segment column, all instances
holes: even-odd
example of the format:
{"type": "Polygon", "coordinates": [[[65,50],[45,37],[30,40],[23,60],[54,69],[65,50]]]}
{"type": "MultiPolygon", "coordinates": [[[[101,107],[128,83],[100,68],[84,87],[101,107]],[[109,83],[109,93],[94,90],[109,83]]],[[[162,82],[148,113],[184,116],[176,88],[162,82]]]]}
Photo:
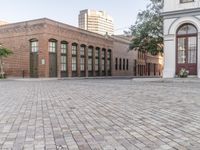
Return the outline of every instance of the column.
{"type": "Polygon", "coordinates": [[[175,35],[168,35],[164,37],[164,54],[165,52],[164,59],[164,65],[163,78],[173,78],[175,77],[175,73],[176,67],[175,69],[176,63],[176,50],[175,45],[176,45],[175,43],[176,39],[175,35]]]}
{"type": "Polygon", "coordinates": [[[61,44],[58,40],[56,46],[56,50],[57,54],[56,52],[57,56],[57,77],[60,78],[61,78],[61,44]]]}
{"type": "Polygon", "coordinates": [[[49,75],[49,54],[48,45],[48,41],[46,37],[40,37],[42,38],[38,39],[39,44],[38,59],[38,75],[39,79],[41,77],[48,77],[49,75]]]}

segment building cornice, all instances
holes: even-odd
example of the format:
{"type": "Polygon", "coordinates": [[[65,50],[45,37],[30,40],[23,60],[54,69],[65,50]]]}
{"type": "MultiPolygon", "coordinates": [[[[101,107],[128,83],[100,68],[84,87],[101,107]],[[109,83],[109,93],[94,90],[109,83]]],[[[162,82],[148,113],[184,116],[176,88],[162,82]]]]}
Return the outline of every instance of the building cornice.
{"type": "Polygon", "coordinates": [[[20,22],[7,24],[0,26],[0,31],[3,30],[5,30],[1,32],[5,32],[10,30],[10,29],[14,30],[13,29],[17,27],[17,28],[21,28],[20,31],[24,32],[25,28],[23,29],[22,30],[23,26],[29,26],[33,25],[34,26],[39,24],[43,25],[42,24],[46,25],[44,24],[49,24],[55,26],[59,27],[57,28],[62,28],[77,32],[79,32],[79,33],[91,36],[98,37],[98,38],[110,41],[111,41],[113,40],[109,39],[102,35],[92,32],[76,27],[63,23],[56,21],[46,18],[41,18],[39,19],[31,20],[20,22]]]}
{"type": "Polygon", "coordinates": [[[181,17],[186,16],[191,16],[192,14],[192,16],[196,15],[200,15],[200,8],[193,8],[191,9],[185,9],[181,10],[171,11],[163,12],[161,15],[165,18],[163,19],[168,19],[181,17]]]}

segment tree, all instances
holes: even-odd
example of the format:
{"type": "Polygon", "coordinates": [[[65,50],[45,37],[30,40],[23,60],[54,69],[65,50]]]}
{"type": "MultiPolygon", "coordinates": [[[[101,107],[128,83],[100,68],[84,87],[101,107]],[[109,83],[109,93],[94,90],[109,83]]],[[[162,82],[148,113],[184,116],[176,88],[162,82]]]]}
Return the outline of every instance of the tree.
{"type": "Polygon", "coordinates": [[[3,66],[4,65],[3,61],[3,57],[4,58],[10,55],[11,53],[12,55],[12,51],[11,50],[4,47],[0,44],[0,78],[5,78],[5,74],[3,66]]]}
{"type": "Polygon", "coordinates": [[[131,43],[130,45],[130,49],[133,49],[145,52],[149,52],[154,55],[158,54],[160,51],[162,54],[163,50],[163,18],[161,15],[161,11],[163,7],[163,0],[150,0],[150,4],[148,6],[147,4],[146,10],[139,12],[137,18],[135,25],[131,26],[130,31],[125,33],[129,34],[128,33],[135,37],[134,38],[131,43]]]}

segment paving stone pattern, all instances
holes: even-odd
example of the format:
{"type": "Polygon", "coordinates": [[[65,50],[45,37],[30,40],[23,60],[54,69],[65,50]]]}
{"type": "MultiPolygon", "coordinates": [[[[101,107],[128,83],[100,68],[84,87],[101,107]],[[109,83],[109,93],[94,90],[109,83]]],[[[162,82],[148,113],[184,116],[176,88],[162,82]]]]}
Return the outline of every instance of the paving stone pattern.
{"type": "Polygon", "coordinates": [[[43,81],[37,80],[31,81],[0,81],[0,149],[5,150],[105,150],[200,150],[200,82],[189,82],[185,83],[179,82],[141,81],[137,80],[103,79],[89,80],[49,80],[43,81]]]}

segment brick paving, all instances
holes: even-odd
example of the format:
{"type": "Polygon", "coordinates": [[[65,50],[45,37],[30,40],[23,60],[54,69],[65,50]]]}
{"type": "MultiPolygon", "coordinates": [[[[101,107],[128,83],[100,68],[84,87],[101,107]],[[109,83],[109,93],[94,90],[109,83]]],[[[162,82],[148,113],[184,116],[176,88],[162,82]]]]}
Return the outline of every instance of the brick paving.
{"type": "Polygon", "coordinates": [[[0,81],[0,149],[5,150],[57,150],[152,150],[200,150],[200,82],[174,82],[168,81],[164,82],[158,79],[150,81],[141,80],[137,79],[133,80],[125,80],[99,79],[97,80],[49,80],[18,81],[14,80],[0,81]]]}

